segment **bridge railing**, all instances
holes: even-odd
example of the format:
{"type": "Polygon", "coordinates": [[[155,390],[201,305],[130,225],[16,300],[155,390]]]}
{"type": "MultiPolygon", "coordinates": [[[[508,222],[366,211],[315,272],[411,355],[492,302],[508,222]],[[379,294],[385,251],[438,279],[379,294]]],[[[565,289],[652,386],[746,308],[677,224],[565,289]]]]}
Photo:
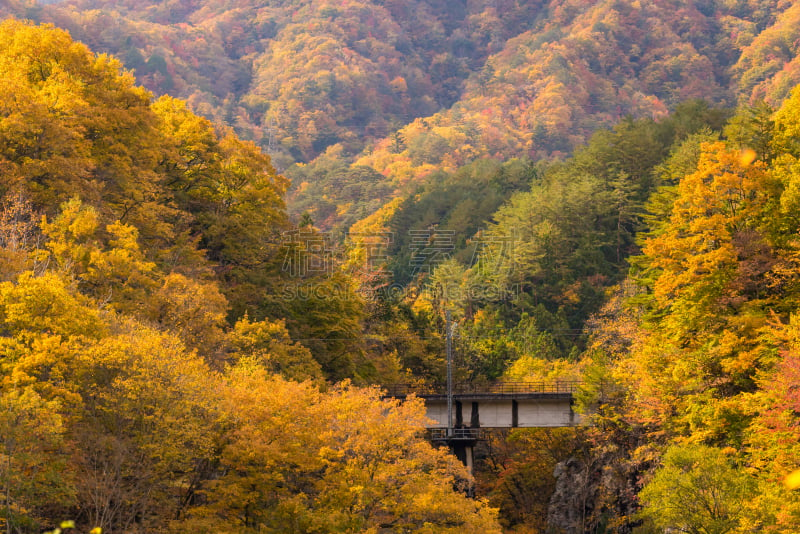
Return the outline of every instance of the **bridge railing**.
{"type": "MultiPolygon", "coordinates": [[[[453,384],[453,395],[476,394],[510,394],[533,393],[574,393],[582,383],[578,381],[554,381],[552,382],[505,382],[477,383],[463,382],[453,384]]],[[[430,384],[392,384],[384,387],[386,397],[403,397],[413,394],[420,396],[447,395],[447,383],[432,383],[430,384]]]]}
{"type": "Polygon", "coordinates": [[[482,440],[486,438],[485,429],[477,428],[451,428],[449,434],[447,428],[434,428],[428,430],[431,441],[458,441],[462,440],[473,441],[482,440]]]}

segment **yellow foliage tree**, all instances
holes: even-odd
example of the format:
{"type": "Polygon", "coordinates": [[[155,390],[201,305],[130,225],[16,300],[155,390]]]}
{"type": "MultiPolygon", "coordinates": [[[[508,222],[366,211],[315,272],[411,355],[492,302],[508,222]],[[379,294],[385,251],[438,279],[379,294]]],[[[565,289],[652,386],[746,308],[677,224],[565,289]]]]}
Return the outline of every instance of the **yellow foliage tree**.
{"type": "Polygon", "coordinates": [[[420,532],[499,532],[493,511],[462,493],[470,480],[463,466],[445,451],[434,449],[421,436],[424,419],[422,402],[412,400],[404,404],[379,400],[377,390],[355,388],[345,384],[323,394],[308,383],[289,382],[270,376],[260,367],[245,363],[229,370],[223,392],[223,407],[235,427],[221,452],[222,476],[205,484],[206,503],[192,510],[189,519],[176,525],[177,531],[216,532],[377,532],[381,529],[420,532]]]}

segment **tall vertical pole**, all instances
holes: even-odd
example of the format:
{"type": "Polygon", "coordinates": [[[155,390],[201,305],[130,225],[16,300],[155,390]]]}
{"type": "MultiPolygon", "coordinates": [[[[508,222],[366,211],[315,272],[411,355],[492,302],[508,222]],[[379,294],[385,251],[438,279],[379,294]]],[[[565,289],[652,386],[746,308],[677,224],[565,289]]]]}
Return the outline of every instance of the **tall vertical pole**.
{"type": "Polygon", "coordinates": [[[447,437],[451,437],[453,433],[453,417],[452,413],[453,403],[453,387],[452,364],[452,341],[451,318],[450,310],[446,310],[446,347],[447,369],[447,413],[448,417],[447,428],[447,437]]]}

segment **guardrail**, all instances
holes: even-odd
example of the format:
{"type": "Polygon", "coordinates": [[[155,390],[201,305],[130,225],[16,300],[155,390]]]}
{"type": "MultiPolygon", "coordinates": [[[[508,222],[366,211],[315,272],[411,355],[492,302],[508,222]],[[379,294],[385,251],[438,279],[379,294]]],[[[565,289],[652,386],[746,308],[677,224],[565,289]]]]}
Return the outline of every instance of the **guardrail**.
{"type": "Polygon", "coordinates": [[[450,429],[449,436],[446,428],[435,428],[429,430],[430,439],[433,441],[451,441],[455,440],[474,441],[485,439],[485,433],[483,429],[479,428],[456,428],[450,429]]]}
{"type": "MultiPolygon", "coordinates": [[[[453,395],[476,394],[511,394],[534,393],[574,393],[582,383],[578,381],[556,381],[552,382],[503,382],[481,383],[453,383],[453,395]]],[[[412,394],[419,396],[447,395],[447,383],[433,383],[431,384],[392,384],[384,387],[384,397],[405,397],[412,394]]]]}

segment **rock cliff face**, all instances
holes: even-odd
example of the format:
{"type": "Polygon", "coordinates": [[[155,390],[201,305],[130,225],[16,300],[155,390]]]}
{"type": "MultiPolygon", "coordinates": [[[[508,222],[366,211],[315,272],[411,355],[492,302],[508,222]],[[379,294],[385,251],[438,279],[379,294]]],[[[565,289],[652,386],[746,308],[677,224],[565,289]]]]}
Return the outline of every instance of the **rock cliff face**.
{"type": "Polygon", "coordinates": [[[586,529],[587,518],[592,515],[592,511],[598,490],[598,483],[590,481],[598,475],[583,461],[575,458],[571,458],[556,465],[554,475],[557,480],[555,490],[551,498],[548,510],[548,525],[553,532],[569,534],[583,533],[586,529]]]}
{"type": "Polygon", "coordinates": [[[572,458],[558,464],[553,472],[557,480],[555,490],[550,500],[547,519],[548,531],[553,534],[579,534],[611,531],[620,534],[630,534],[638,523],[633,516],[639,508],[636,498],[642,476],[651,467],[649,462],[633,460],[614,447],[584,459],[572,458]]]}

